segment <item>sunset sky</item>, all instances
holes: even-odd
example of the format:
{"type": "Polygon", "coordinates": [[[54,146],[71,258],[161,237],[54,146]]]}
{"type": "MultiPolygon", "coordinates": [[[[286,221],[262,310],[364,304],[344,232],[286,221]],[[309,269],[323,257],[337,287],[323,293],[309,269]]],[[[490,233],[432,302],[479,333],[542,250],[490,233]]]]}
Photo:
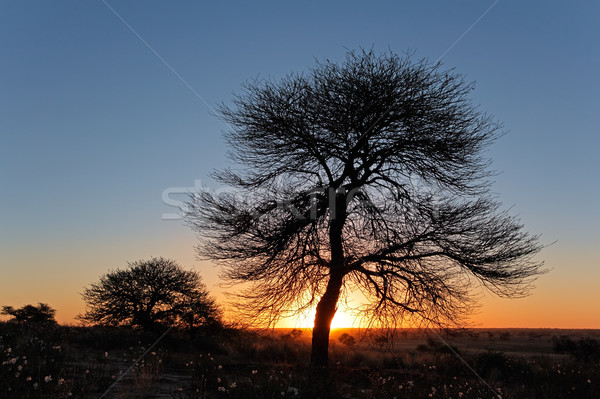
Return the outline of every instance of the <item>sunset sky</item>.
{"type": "MultiPolygon", "coordinates": [[[[529,232],[542,235],[542,243],[549,245],[538,257],[550,271],[539,278],[530,296],[522,299],[496,299],[481,289],[481,306],[472,319],[478,327],[513,327],[600,328],[600,199],[600,137],[598,133],[600,52],[598,47],[600,2],[435,1],[423,2],[303,2],[239,3],[99,1],[18,1],[0,3],[0,188],[0,305],[20,306],[44,301],[57,309],[57,320],[70,323],[85,305],[78,294],[102,274],[136,260],[162,255],[200,273],[212,293],[222,298],[216,266],[195,260],[193,231],[169,216],[177,210],[162,199],[184,199],[183,192],[197,183],[220,189],[208,176],[211,170],[229,165],[221,133],[228,128],[210,110],[222,102],[228,104],[243,82],[257,77],[277,79],[290,72],[306,71],[318,59],[343,60],[347,49],[373,48],[378,52],[415,50],[415,57],[438,61],[478,83],[471,99],[504,123],[507,133],[487,152],[498,172],[493,189],[506,208],[519,215],[529,232]]],[[[337,325],[349,324],[341,313],[337,325]]]]}

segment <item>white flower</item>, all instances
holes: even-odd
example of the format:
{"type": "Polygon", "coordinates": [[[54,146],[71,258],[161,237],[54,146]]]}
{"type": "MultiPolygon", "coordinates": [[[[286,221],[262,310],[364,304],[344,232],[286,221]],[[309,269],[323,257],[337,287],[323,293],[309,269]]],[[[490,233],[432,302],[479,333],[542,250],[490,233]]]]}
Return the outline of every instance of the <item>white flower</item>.
{"type": "Polygon", "coordinates": [[[218,391],[225,392],[225,387],[221,386],[219,386],[218,389],[218,391]]]}
{"type": "Polygon", "coordinates": [[[258,373],[258,370],[252,370],[252,373],[253,375],[258,373]]]}
{"type": "Polygon", "coordinates": [[[235,382],[233,382],[230,384],[230,388],[235,388],[237,387],[237,383],[235,382]]]}
{"type": "Polygon", "coordinates": [[[219,370],[222,369],[222,365],[218,365],[218,368],[219,370]]]}
{"type": "Polygon", "coordinates": [[[52,379],[51,375],[46,376],[44,377],[44,381],[47,383],[51,381],[52,381],[52,379]]]}

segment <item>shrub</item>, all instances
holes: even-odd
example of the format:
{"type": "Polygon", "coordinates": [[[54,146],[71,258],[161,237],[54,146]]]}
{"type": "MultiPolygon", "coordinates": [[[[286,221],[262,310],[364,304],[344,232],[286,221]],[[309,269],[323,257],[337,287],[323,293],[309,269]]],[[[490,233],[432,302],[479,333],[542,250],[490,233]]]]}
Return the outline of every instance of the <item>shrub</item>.
{"type": "Polygon", "coordinates": [[[16,309],[11,306],[3,306],[2,310],[0,314],[9,315],[13,317],[8,321],[15,322],[19,324],[42,325],[56,325],[55,316],[56,310],[52,308],[47,304],[39,302],[37,306],[31,305],[27,305],[20,308],[16,309]]]}
{"type": "Polygon", "coordinates": [[[130,263],[128,269],[112,271],[102,276],[98,282],[85,289],[82,296],[87,305],[85,313],[77,317],[86,323],[115,326],[124,325],[141,327],[148,330],[153,330],[161,326],[175,326],[186,327],[193,331],[199,326],[208,326],[220,323],[220,313],[213,298],[209,296],[208,292],[200,277],[196,272],[185,270],[173,261],[162,258],[153,258],[149,260],[130,263]]]}
{"type": "Polygon", "coordinates": [[[339,338],[338,338],[340,342],[348,347],[351,347],[355,345],[356,341],[354,337],[347,333],[342,333],[344,334],[341,334],[339,338]]]}

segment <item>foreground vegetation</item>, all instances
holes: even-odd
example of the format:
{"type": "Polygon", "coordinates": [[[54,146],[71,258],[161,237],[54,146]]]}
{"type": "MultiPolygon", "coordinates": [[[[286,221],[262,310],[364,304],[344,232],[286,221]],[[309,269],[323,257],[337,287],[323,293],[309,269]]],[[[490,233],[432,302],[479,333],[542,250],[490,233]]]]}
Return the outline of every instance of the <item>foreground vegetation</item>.
{"type": "Polygon", "coordinates": [[[600,397],[600,330],[477,330],[450,336],[439,336],[415,330],[397,331],[394,337],[383,337],[379,331],[333,330],[332,335],[328,384],[319,385],[309,371],[310,331],[294,330],[276,330],[269,333],[227,328],[198,331],[193,337],[186,331],[171,330],[152,347],[161,334],[123,328],[59,326],[54,324],[20,325],[16,323],[0,323],[0,398],[299,398],[303,397],[366,398],[596,398],[600,397]]]}

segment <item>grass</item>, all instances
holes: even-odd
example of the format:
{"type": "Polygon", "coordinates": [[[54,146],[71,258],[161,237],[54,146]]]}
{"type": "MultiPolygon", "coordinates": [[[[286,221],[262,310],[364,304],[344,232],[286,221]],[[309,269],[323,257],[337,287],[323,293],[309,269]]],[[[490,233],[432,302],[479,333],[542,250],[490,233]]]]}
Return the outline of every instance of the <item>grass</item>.
{"type": "Polygon", "coordinates": [[[416,330],[397,331],[392,341],[382,339],[378,331],[332,330],[330,349],[330,368],[327,376],[311,374],[309,367],[310,345],[310,330],[276,330],[269,333],[234,329],[206,332],[190,337],[186,332],[173,330],[148,351],[159,335],[123,328],[53,326],[27,327],[9,323],[0,323],[0,398],[99,398],[114,384],[104,398],[377,398],[589,398],[600,398],[600,331],[554,330],[477,330],[441,337],[416,330]],[[128,369],[146,352],[145,356],[127,373],[128,369]]]}

